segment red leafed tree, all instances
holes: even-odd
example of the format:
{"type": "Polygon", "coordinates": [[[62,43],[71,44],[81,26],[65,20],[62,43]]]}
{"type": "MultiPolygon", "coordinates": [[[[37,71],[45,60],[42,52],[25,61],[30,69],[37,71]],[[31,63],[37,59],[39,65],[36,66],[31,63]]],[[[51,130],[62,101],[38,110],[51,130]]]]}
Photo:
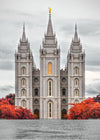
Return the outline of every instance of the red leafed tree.
{"type": "Polygon", "coordinates": [[[100,94],[95,97],[93,97],[94,101],[100,103],[100,94]]]}
{"type": "Polygon", "coordinates": [[[10,94],[5,97],[9,102],[12,106],[13,105],[15,104],[15,94],[10,94]]]}
{"type": "Polygon", "coordinates": [[[95,101],[97,100],[93,98],[89,98],[85,100],[80,103],[74,104],[73,107],[72,106],[69,110],[69,112],[65,117],[65,118],[70,119],[91,119],[100,118],[100,103],[95,101]]]}
{"type": "Polygon", "coordinates": [[[13,95],[9,94],[9,95],[5,97],[7,98],[4,98],[0,99],[0,118],[3,119],[1,118],[8,119],[36,119],[35,115],[30,112],[31,111],[27,109],[22,107],[16,107],[14,104],[14,99],[15,97],[13,93],[13,95]]]}

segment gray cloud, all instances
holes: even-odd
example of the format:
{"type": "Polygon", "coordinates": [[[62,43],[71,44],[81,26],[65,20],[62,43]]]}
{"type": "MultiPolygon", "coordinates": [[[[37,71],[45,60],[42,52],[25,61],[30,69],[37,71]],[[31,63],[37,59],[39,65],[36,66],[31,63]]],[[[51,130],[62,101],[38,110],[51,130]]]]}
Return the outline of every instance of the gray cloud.
{"type": "Polygon", "coordinates": [[[96,66],[92,64],[93,65],[86,65],[86,70],[88,71],[92,71],[97,72],[95,71],[100,71],[100,66],[96,65],[98,66],[96,66]]]}
{"type": "MultiPolygon", "coordinates": [[[[100,51],[99,46],[94,46],[90,45],[92,46],[88,45],[86,48],[86,67],[87,69],[91,69],[91,71],[95,71],[98,70],[96,71],[100,70],[100,51]]],[[[98,43],[99,43],[99,42],[98,41],[98,43]]]]}
{"type": "Polygon", "coordinates": [[[81,34],[85,36],[100,36],[100,20],[83,20],[79,21],[80,26],[79,24],[80,31],[80,35],[81,34]]]}
{"type": "Polygon", "coordinates": [[[14,70],[14,61],[0,61],[0,69],[3,70],[14,70]]]}
{"type": "Polygon", "coordinates": [[[98,82],[92,83],[86,86],[87,97],[88,96],[92,96],[90,95],[95,96],[99,94],[100,94],[100,81],[98,82]]]}
{"type": "Polygon", "coordinates": [[[10,93],[15,93],[14,88],[14,86],[12,85],[6,85],[4,86],[0,86],[0,98],[4,97],[10,93]]]}
{"type": "Polygon", "coordinates": [[[65,33],[66,36],[70,35],[74,35],[73,34],[74,29],[73,31],[74,24],[76,24],[77,23],[79,33],[83,36],[89,36],[87,37],[92,36],[100,36],[100,20],[96,20],[86,19],[78,19],[76,23],[75,22],[75,20],[70,19],[64,20],[66,19],[62,19],[65,21],[62,21],[62,26],[61,24],[60,31],[63,31],[61,32],[65,33]]]}

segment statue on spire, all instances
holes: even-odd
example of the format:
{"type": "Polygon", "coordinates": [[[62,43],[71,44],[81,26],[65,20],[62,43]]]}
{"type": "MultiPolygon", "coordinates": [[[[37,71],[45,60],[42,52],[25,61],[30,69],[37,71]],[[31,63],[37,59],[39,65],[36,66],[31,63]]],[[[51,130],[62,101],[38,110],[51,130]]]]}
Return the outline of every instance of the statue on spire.
{"type": "Polygon", "coordinates": [[[51,14],[51,8],[49,8],[49,14],[51,14]]]}
{"type": "Polygon", "coordinates": [[[53,36],[53,31],[51,18],[51,8],[49,8],[49,18],[47,30],[47,36],[53,36]]]}

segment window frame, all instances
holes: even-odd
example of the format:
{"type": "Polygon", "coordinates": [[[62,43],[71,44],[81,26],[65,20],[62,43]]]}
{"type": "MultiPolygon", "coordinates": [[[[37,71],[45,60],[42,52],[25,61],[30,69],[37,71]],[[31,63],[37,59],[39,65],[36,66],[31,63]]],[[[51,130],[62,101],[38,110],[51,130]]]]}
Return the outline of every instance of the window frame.
{"type": "Polygon", "coordinates": [[[26,86],[26,79],[24,78],[23,77],[21,83],[23,88],[24,87],[26,86]]]}
{"type": "Polygon", "coordinates": [[[62,96],[66,96],[66,89],[65,88],[62,88],[62,96]],[[64,93],[65,92],[65,93],[64,93]],[[64,93],[64,94],[63,93],[64,93]]]}
{"type": "Polygon", "coordinates": [[[48,75],[52,75],[52,63],[50,61],[48,64],[48,75]]]}
{"type": "Polygon", "coordinates": [[[75,78],[74,82],[74,86],[77,87],[79,86],[79,79],[77,78],[75,78]]]}
{"type": "Polygon", "coordinates": [[[74,94],[75,97],[79,97],[79,90],[77,89],[75,89],[74,94]]]}
{"type": "Polygon", "coordinates": [[[53,116],[53,103],[54,102],[50,101],[48,103],[48,118],[52,118],[53,116]]]}
{"type": "Polygon", "coordinates": [[[26,101],[24,100],[22,100],[22,107],[25,108],[26,106],[26,101]]]}
{"type": "Polygon", "coordinates": [[[25,89],[22,89],[22,96],[26,96],[26,94],[25,89]],[[23,92],[24,92],[24,93],[23,94],[23,92]]]}
{"type": "Polygon", "coordinates": [[[22,75],[25,75],[26,73],[26,68],[24,67],[22,67],[21,71],[22,75]]]}
{"type": "Polygon", "coordinates": [[[48,96],[52,96],[54,94],[52,92],[53,91],[53,81],[51,79],[48,80],[48,96]],[[52,84],[50,85],[50,83],[52,84]],[[51,87],[50,87],[51,86],[51,87]]]}
{"type": "Polygon", "coordinates": [[[79,68],[76,66],[74,69],[74,73],[77,77],[79,74],[79,68]]]}
{"type": "Polygon", "coordinates": [[[34,95],[37,96],[38,96],[39,91],[38,88],[35,88],[34,91],[34,95]],[[37,92],[37,93],[36,94],[36,92],[37,92]]]}

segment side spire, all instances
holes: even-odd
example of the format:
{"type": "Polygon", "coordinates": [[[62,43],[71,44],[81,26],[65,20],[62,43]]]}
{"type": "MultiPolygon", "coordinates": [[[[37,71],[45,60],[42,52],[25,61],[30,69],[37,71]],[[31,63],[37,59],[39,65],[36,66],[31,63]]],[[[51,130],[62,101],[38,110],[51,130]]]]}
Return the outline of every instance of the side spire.
{"type": "Polygon", "coordinates": [[[82,46],[80,42],[80,38],[78,38],[77,28],[77,24],[75,24],[75,29],[74,40],[73,38],[71,44],[70,48],[70,52],[77,53],[82,52],[82,46]]]}
{"type": "Polygon", "coordinates": [[[23,25],[23,31],[22,38],[22,42],[26,42],[28,40],[26,40],[25,27],[25,22],[23,25]]]}
{"type": "Polygon", "coordinates": [[[51,8],[49,8],[49,18],[47,30],[47,36],[53,36],[53,31],[51,18],[51,8]]]}
{"type": "Polygon", "coordinates": [[[73,42],[79,42],[77,30],[77,24],[75,24],[75,32],[73,42]]]}

